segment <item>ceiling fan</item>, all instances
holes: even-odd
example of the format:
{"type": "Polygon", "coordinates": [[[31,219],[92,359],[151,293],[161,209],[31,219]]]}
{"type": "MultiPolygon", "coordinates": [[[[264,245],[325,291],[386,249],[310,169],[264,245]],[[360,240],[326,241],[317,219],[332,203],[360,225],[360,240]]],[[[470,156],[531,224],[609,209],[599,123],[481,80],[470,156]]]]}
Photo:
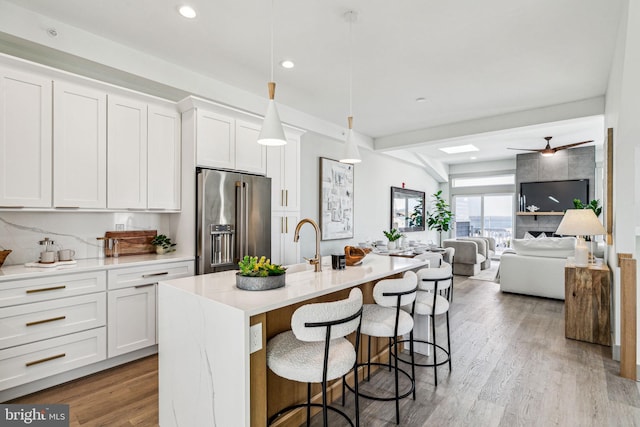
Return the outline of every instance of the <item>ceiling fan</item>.
{"type": "Polygon", "coordinates": [[[553,148],[550,145],[551,135],[544,138],[546,140],[546,144],[545,148],[541,149],[530,149],[512,148],[508,148],[508,149],[525,151],[538,152],[543,156],[547,157],[552,156],[558,151],[574,147],[580,145],[588,143],[593,142],[593,140],[586,141],[569,144],[564,145],[553,148]]]}

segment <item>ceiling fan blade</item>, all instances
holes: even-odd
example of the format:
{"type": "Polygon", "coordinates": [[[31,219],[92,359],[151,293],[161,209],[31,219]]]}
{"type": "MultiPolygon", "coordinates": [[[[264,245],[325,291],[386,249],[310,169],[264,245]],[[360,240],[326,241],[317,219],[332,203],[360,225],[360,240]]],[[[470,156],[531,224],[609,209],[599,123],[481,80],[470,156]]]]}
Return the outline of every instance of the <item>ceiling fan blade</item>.
{"type": "Polygon", "coordinates": [[[554,147],[553,150],[556,151],[562,150],[576,146],[588,143],[593,142],[593,140],[587,140],[589,141],[584,141],[570,144],[562,145],[563,146],[554,147]]]}
{"type": "Polygon", "coordinates": [[[538,152],[542,151],[544,149],[531,149],[513,148],[507,147],[507,149],[523,151],[538,152]]]}

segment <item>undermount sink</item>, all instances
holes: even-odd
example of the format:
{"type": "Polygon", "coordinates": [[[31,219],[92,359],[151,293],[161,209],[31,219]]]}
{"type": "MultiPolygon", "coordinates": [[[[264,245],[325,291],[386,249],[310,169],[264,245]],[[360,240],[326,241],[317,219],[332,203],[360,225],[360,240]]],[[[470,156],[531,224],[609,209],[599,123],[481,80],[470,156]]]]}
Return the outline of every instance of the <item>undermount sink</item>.
{"type": "Polygon", "coordinates": [[[315,266],[307,263],[300,263],[298,264],[294,264],[287,266],[287,271],[286,269],[287,274],[291,274],[309,271],[313,271],[315,266]]]}
{"type": "MultiPolygon", "coordinates": [[[[305,262],[305,263],[292,264],[285,267],[288,269],[286,270],[287,274],[293,274],[297,273],[310,271],[314,271],[315,267],[311,264],[305,262]]],[[[323,267],[331,268],[331,256],[324,256],[321,258],[323,267]]]]}

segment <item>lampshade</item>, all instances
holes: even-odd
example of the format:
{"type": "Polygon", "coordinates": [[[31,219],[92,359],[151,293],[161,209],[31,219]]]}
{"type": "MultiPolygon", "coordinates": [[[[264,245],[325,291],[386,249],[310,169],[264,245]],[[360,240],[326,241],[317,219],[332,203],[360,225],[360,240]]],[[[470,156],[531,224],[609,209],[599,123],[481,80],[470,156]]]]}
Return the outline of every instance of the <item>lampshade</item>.
{"type": "Polygon", "coordinates": [[[349,116],[348,120],[349,126],[347,133],[345,144],[345,148],[344,155],[340,162],[345,163],[353,164],[362,162],[361,160],[358,147],[353,134],[352,124],[353,118],[349,116]]]}
{"type": "Polygon", "coordinates": [[[569,209],[566,212],[555,234],[579,236],[584,236],[601,235],[606,234],[606,231],[594,213],[592,209],[569,209]]]}
{"type": "MultiPolygon", "coordinates": [[[[287,142],[274,99],[273,98],[269,100],[268,107],[258,139],[258,143],[263,145],[274,146],[285,145],[287,142]]],[[[273,83],[274,87],[275,83],[273,83]]]]}

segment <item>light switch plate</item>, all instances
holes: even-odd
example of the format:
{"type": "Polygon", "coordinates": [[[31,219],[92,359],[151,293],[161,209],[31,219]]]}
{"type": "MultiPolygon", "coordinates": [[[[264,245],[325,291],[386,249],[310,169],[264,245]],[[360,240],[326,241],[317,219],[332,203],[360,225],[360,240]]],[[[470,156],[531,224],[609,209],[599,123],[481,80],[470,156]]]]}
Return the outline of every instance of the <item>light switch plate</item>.
{"type": "Polygon", "coordinates": [[[250,353],[253,353],[262,349],[262,322],[254,325],[250,326],[250,353]]]}

